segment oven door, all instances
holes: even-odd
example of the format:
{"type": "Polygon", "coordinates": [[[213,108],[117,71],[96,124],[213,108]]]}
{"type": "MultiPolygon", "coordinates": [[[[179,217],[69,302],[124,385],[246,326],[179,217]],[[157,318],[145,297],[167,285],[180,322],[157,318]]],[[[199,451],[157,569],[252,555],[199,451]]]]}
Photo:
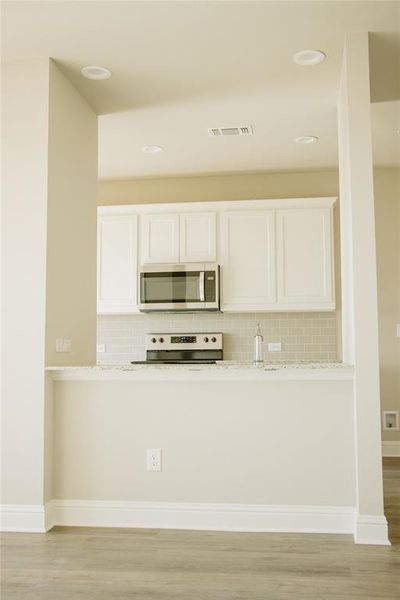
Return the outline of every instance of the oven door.
{"type": "Polygon", "coordinates": [[[154,265],[142,268],[139,273],[139,291],[140,297],[139,308],[142,312],[159,311],[170,311],[175,312],[205,310],[219,310],[219,270],[217,265],[200,264],[198,265],[154,265]]]}

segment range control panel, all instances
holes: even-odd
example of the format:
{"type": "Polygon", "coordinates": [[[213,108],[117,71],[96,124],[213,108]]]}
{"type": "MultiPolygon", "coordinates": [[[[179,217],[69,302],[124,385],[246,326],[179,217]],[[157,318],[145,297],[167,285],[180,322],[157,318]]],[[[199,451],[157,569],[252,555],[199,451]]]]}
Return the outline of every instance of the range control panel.
{"type": "Polygon", "coordinates": [[[207,349],[223,350],[223,334],[219,332],[206,332],[204,333],[192,333],[188,334],[182,333],[152,333],[146,335],[146,350],[163,350],[196,349],[200,350],[207,349]]]}
{"type": "Polygon", "coordinates": [[[171,344],[184,343],[196,343],[197,341],[197,337],[195,336],[183,335],[179,335],[177,336],[171,336],[171,344]]]}

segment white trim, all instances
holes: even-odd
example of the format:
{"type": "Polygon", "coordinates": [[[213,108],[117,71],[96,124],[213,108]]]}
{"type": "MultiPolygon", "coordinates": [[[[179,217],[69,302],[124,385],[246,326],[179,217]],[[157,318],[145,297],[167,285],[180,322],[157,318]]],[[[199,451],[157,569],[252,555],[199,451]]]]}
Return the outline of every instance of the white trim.
{"type": "Polygon", "coordinates": [[[357,515],[355,523],[354,534],[354,541],[358,544],[381,545],[391,545],[388,536],[388,530],[387,521],[384,516],[368,515],[357,515]]]}
{"type": "Polygon", "coordinates": [[[48,530],[46,526],[46,510],[44,505],[28,505],[4,504],[0,506],[1,524],[1,531],[6,532],[44,532],[48,530]]]}
{"type": "Polygon", "coordinates": [[[306,506],[283,506],[230,504],[130,502],[69,500],[54,500],[54,523],[58,525],[75,526],[181,529],[256,532],[281,532],[316,533],[354,533],[354,507],[306,506]]]}
{"type": "Polygon", "coordinates": [[[97,207],[98,215],[130,215],[134,214],[171,213],[215,211],[232,210],[240,210],[252,208],[256,209],[267,208],[271,209],[284,208],[305,208],[332,207],[335,203],[338,197],[301,197],[303,198],[246,200],[231,200],[223,201],[171,203],[157,204],[153,203],[145,204],[107,205],[97,207]]]}
{"type": "Polygon", "coordinates": [[[346,506],[301,506],[228,504],[149,502],[131,502],[72,500],[54,500],[44,505],[1,505],[1,532],[31,532],[44,533],[56,525],[69,526],[175,529],[211,530],[220,531],[306,533],[353,534],[356,544],[389,545],[387,522],[385,516],[365,515],[355,516],[354,508],[346,506]]]}
{"type": "Polygon", "coordinates": [[[189,367],[179,366],[166,367],[145,365],[141,366],[111,367],[104,366],[90,367],[47,367],[47,371],[51,371],[53,380],[58,381],[203,381],[262,381],[266,383],[270,382],[287,381],[351,381],[353,377],[353,367],[313,368],[278,368],[274,370],[274,365],[267,364],[263,367],[223,367],[217,366],[208,368],[201,365],[193,365],[189,367]]]}
{"type": "Polygon", "coordinates": [[[383,441],[382,444],[382,456],[385,457],[400,457],[400,441],[383,441]]]}
{"type": "Polygon", "coordinates": [[[277,308],[278,304],[278,300],[277,302],[268,304],[263,304],[261,308],[259,304],[246,304],[226,303],[221,306],[221,312],[226,313],[262,312],[260,313],[272,312],[276,313],[281,312],[335,312],[335,302],[322,302],[308,303],[303,305],[300,303],[285,304],[279,302],[279,308],[277,308]]]}

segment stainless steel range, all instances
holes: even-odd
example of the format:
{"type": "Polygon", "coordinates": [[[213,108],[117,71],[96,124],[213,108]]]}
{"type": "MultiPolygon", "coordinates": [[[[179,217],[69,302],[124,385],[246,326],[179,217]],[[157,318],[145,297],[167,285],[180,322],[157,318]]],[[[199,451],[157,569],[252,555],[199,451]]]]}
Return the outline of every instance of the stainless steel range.
{"type": "Polygon", "coordinates": [[[132,361],[132,364],[214,364],[218,361],[223,359],[223,333],[152,333],[146,335],[146,361],[132,361]]]}

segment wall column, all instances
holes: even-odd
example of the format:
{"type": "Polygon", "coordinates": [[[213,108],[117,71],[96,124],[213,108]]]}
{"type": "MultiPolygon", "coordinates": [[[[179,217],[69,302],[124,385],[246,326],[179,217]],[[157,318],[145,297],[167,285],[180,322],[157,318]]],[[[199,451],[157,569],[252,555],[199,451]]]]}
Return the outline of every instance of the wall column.
{"type": "Polygon", "coordinates": [[[45,506],[52,498],[52,385],[45,375],[45,366],[51,364],[94,364],[96,337],[96,204],[97,182],[97,116],[52,60],[46,59],[10,62],[2,64],[2,120],[3,142],[2,165],[2,375],[2,475],[1,498],[2,528],[11,531],[44,531],[49,525],[45,506]],[[55,353],[56,338],[71,338],[72,351],[64,354],[55,353]]]}
{"type": "Polygon", "coordinates": [[[354,397],[354,412],[356,471],[356,516],[354,537],[357,543],[388,544],[387,525],[383,510],[383,492],[381,446],[378,334],[377,286],[372,151],[370,109],[368,33],[358,33],[347,36],[345,44],[338,107],[339,160],[341,219],[342,299],[342,316],[343,360],[355,364],[354,397]]]}

